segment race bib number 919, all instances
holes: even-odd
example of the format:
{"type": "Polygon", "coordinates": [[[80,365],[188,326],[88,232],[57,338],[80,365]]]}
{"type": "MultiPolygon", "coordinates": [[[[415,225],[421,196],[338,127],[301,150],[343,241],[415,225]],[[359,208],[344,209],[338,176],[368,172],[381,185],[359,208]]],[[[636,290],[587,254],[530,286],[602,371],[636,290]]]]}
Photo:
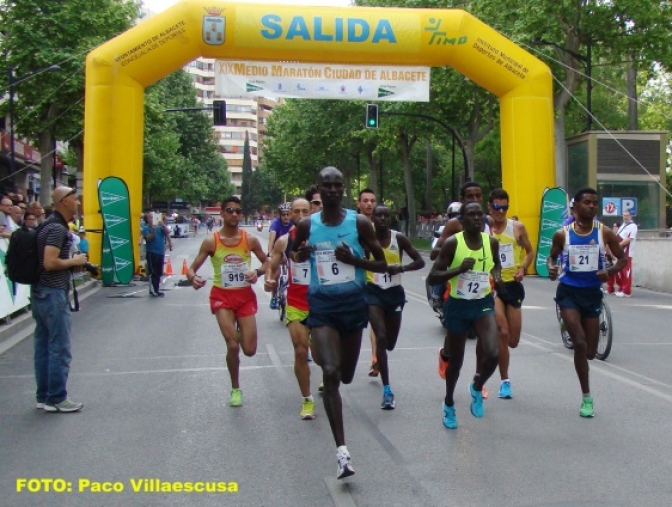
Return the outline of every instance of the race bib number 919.
{"type": "Polygon", "coordinates": [[[245,287],[250,285],[245,278],[245,274],[248,270],[248,264],[244,263],[234,264],[226,263],[222,265],[221,274],[222,284],[224,288],[241,287],[245,287]]]}

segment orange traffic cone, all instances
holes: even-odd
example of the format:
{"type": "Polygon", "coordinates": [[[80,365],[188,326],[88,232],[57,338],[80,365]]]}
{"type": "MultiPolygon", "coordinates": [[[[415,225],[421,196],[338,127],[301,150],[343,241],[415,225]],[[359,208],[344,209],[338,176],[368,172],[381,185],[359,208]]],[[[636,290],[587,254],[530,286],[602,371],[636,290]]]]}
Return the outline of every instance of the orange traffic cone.
{"type": "Polygon", "coordinates": [[[170,256],[167,255],[166,258],[166,264],[164,272],[164,275],[174,275],[174,274],[171,263],[170,256]]]}
{"type": "Polygon", "coordinates": [[[188,267],[186,257],[183,261],[182,269],[182,273],[181,274],[186,276],[188,271],[188,267]]]}

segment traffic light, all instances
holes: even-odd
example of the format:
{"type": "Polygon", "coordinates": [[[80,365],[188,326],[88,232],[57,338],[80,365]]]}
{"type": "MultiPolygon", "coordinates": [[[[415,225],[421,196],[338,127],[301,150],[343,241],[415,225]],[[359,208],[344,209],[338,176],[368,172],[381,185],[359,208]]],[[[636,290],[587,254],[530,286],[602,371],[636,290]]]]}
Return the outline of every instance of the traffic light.
{"type": "Polygon", "coordinates": [[[213,100],[213,122],[215,126],[223,126],[227,124],[226,111],[226,102],[223,100],[213,100]]]}
{"type": "Polygon", "coordinates": [[[379,112],[377,104],[366,104],[366,128],[370,128],[374,129],[378,128],[379,124],[379,112]]]}

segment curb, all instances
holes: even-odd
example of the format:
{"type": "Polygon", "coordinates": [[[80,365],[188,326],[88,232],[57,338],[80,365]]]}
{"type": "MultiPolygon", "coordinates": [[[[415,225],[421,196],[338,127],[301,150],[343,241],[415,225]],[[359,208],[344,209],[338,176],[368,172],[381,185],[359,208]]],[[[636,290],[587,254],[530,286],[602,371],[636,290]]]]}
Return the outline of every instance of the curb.
{"type": "MultiPolygon", "coordinates": [[[[0,325],[0,354],[2,354],[26,338],[32,335],[35,327],[35,323],[30,312],[29,307],[24,308],[26,309],[21,310],[10,316],[10,323],[0,325]]],[[[91,280],[77,287],[77,290],[80,300],[99,290],[102,285],[98,280],[91,280]]]]}

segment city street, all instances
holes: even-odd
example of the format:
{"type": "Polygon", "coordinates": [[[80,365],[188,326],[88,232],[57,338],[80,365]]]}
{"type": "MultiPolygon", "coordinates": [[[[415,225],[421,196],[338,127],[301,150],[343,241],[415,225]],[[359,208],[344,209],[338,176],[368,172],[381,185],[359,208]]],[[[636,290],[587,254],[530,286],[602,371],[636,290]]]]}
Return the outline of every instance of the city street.
{"type": "MultiPolygon", "coordinates": [[[[202,228],[197,238],[175,240],[171,260],[175,275],[165,281],[166,298],[148,298],[147,282],[137,282],[131,287],[101,288],[82,301],[82,310],[73,316],[73,358],[68,389],[73,400],[85,403],[80,414],[51,414],[35,409],[31,337],[0,355],[0,504],[13,507],[99,506],[376,507],[444,506],[465,507],[659,507],[669,504],[672,493],[672,439],[668,433],[672,416],[672,318],[672,296],[635,288],[632,299],[609,298],[614,324],[614,344],[609,360],[591,362],[591,386],[596,415],[592,420],[579,418],[581,395],[571,352],[563,347],[555,314],[555,283],[535,277],[527,278],[521,344],[511,355],[512,400],[498,400],[499,372],[487,384],[490,394],[483,420],[471,417],[467,387],[474,372],[474,341],[469,341],[455,400],[460,428],[448,431],[441,423],[445,384],[437,374],[437,354],[445,334],[426,301],[424,280],[432,264],[403,276],[407,299],[399,343],[390,357],[391,383],[398,404],[395,411],[381,411],[381,383],[366,376],[371,357],[368,328],[364,333],[359,366],[353,383],[342,388],[346,438],[357,475],[344,481],[336,481],[335,447],[317,388],[321,377],[318,365],[311,366],[317,418],[312,421],[298,420],[301,398],[293,371],[293,351],[287,330],[269,306],[269,296],[257,282],[259,342],[256,357],[241,357],[241,388],[244,393],[244,407],[228,407],[230,381],[225,362],[225,344],[207,302],[213,273],[209,260],[200,271],[209,281],[203,290],[177,286],[184,258],[191,264],[205,235],[202,228]],[[219,492],[186,491],[202,486],[219,492]]],[[[266,245],[268,233],[246,228],[266,245]]]]}

